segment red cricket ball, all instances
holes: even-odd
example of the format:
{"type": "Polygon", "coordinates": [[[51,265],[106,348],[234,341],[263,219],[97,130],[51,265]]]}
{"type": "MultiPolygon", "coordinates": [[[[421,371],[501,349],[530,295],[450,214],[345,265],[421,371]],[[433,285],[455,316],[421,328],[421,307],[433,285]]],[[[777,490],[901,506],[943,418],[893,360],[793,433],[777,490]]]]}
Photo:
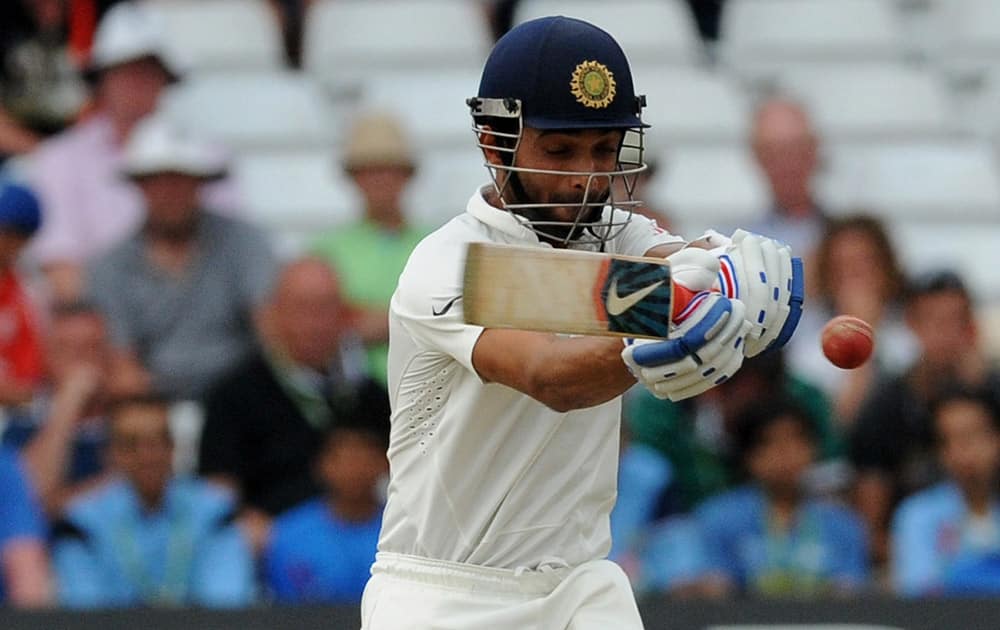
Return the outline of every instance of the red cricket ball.
{"type": "Polygon", "coordinates": [[[867,322],[854,316],[840,315],[832,319],[824,326],[821,336],[822,350],[827,359],[836,366],[843,369],[854,369],[865,363],[871,355],[874,345],[874,336],[872,328],[867,322]]]}

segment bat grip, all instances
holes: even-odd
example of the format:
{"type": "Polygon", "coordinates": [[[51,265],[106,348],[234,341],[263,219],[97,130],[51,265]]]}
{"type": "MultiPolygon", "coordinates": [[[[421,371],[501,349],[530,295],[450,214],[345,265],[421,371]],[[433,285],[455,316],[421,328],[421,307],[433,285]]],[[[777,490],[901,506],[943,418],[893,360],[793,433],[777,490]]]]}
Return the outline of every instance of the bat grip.
{"type": "MultiPolygon", "coordinates": [[[[682,285],[675,283],[673,287],[673,302],[671,312],[671,321],[678,323],[678,318],[694,297],[703,291],[696,291],[682,285]]],[[[718,289],[712,288],[712,292],[719,292],[718,289]]]]}

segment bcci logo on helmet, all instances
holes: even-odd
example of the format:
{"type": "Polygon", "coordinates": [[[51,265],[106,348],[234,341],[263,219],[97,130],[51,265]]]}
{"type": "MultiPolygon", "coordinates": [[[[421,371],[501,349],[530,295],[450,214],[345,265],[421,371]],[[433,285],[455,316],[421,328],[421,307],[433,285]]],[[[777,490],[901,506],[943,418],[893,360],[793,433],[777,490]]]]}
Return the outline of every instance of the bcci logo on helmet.
{"type": "Polygon", "coordinates": [[[601,109],[610,106],[616,94],[616,84],[612,72],[604,65],[596,61],[583,61],[574,69],[570,83],[571,92],[578,102],[589,108],[601,109]]]}

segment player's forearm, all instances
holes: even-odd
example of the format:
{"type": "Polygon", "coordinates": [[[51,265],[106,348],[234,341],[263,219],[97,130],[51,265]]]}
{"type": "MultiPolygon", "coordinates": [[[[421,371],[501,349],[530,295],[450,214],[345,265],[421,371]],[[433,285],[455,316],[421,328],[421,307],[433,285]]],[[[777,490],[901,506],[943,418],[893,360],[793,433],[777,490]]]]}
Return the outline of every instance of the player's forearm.
{"type": "Polygon", "coordinates": [[[608,401],[620,395],[636,382],[621,360],[622,345],[621,340],[595,337],[563,338],[553,337],[545,352],[541,353],[526,366],[532,397],[558,411],[566,411],[591,407],[608,401]]]}

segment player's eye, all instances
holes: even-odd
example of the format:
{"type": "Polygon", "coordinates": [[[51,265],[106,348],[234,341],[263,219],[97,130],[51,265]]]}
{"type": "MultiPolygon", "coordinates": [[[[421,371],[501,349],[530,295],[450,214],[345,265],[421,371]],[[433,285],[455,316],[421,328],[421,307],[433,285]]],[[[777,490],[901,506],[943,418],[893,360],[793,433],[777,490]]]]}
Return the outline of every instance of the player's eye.
{"type": "Polygon", "coordinates": [[[556,146],[554,147],[549,147],[545,148],[545,154],[552,156],[566,156],[569,152],[568,148],[563,146],[556,146]]]}

